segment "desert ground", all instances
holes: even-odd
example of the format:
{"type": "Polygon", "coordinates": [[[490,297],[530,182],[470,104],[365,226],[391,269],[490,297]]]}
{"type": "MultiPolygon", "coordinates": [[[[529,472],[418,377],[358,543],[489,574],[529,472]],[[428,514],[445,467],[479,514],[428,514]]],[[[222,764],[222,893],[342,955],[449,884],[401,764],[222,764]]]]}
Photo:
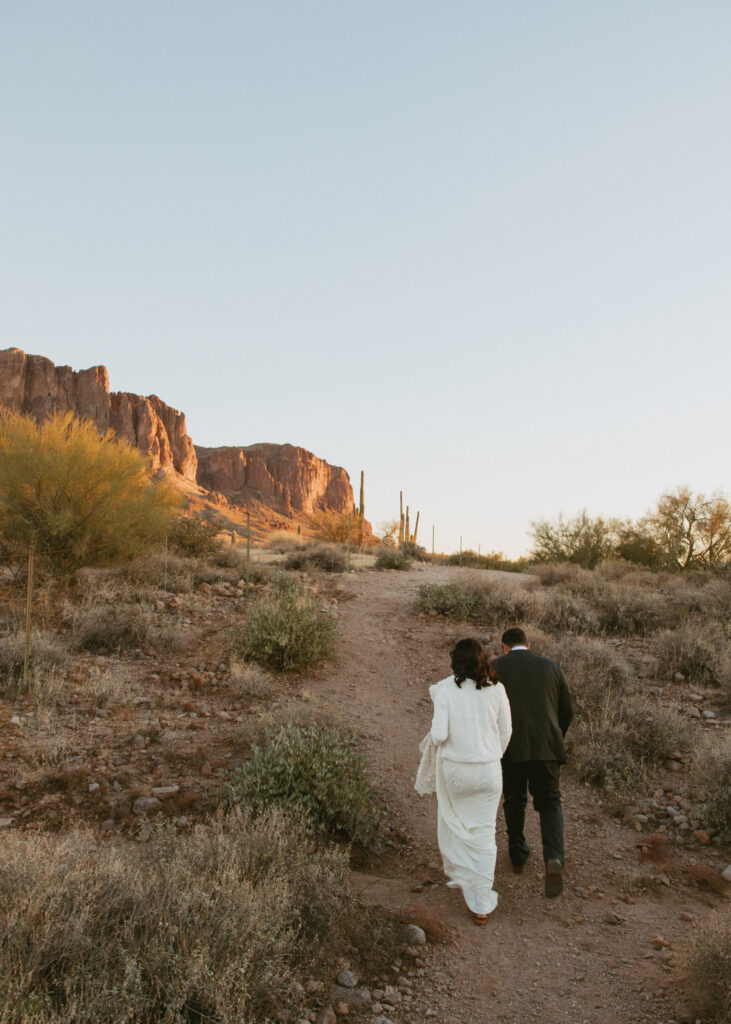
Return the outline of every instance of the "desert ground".
{"type": "MultiPolygon", "coordinates": [[[[660,769],[647,796],[657,802],[662,841],[654,847],[636,806],[620,814],[590,786],[577,782],[569,763],[563,776],[567,855],[564,895],[555,900],[545,899],[537,816],[529,805],[527,834],[533,853],[522,876],[511,873],[500,812],[498,818],[497,909],[485,928],[476,928],[459,894],[446,888],[436,844],[436,797],[419,797],[413,788],[421,741],[431,721],[428,685],[449,674],[449,646],[463,635],[475,635],[496,650],[499,634],[479,620],[456,622],[415,610],[415,598],[420,584],[482,581],[494,575],[513,587],[526,586],[526,577],[420,563],[406,572],[374,570],[371,559],[360,557],[349,574],[308,576],[308,585],[323,597],[339,626],[337,659],[319,670],[273,677],[270,685],[246,689],[232,685],[229,628],[246,623],[247,602],[235,573],[180,593],[158,592],[153,614],[182,630],[182,647],[169,652],[141,649],[75,655],[68,685],[48,701],[0,700],[0,838],[12,832],[63,834],[85,823],[97,830],[99,844],[145,843],[157,815],[174,820],[182,832],[207,819],[220,804],[228,772],[246,759],[268,726],[290,720],[330,722],[355,733],[386,808],[386,852],[353,862],[352,883],[362,902],[423,926],[429,940],[412,961],[389,965],[385,974],[370,978],[354,952],[336,966],[350,968],[366,988],[394,985],[401,995],[380,1016],[397,1024],[486,1024],[491,1021],[585,1024],[667,1024],[691,1021],[678,966],[684,949],[711,913],[729,914],[723,883],[708,886],[702,871],[717,879],[731,860],[731,850],[709,835],[676,840],[667,811],[684,791],[684,762],[660,769]]],[[[702,701],[710,716],[690,714],[698,701],[685,682],[660,679],[647,682],[659,702],[685,716],[696,737],[728,730],[728,713],[706,692],[702,701]]],[[[303,1020],[327,1020],[329,1001],[315,985],[300,1014],[303,1020]]],[[[79,585],[88,599],[105,575],[88,571],[79,585]]],[[[253,566],[265,574],[275,556],[257,550],[253,566]]],[[[72,626],[79,594],[69,599],[66,620],[72,626]]]]}

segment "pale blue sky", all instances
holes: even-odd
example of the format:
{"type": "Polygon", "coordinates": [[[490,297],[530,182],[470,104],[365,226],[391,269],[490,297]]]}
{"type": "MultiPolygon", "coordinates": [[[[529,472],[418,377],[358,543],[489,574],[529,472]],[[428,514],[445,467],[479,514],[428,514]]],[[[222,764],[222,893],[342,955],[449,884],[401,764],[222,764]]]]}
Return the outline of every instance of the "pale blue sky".
{"type": "Polygon", "coordinates": [[[726,2],[660,0],[533,2],[294,2],[139,2],[0,0],[1,210],[0,347],[16,346],[80,368],[104,362],[114,389],[156,394],[187,413],[189,432],[200,445],[294,442],[366,479],[367,514],[377,524],[397,513],[399,488],[420,516],[423,542],[451,551],[460,544],[518,554],[527,549],[529,520],[587,508],[591,514],[641,515],[663,490],[684,481],[701,490],[728,489],[731,274],[731,6],[726,2]]]}

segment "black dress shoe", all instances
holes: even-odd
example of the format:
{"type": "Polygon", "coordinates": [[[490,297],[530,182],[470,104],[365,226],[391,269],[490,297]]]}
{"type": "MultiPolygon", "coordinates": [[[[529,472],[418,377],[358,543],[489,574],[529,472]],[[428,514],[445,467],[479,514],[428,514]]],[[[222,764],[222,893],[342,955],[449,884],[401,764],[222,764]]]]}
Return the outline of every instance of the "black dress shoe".
{"type": "Polygon", "coordinates": [[[546,863],[545,890],[545,895],[549,898],[554,898],[560,895],[563,890],[563,884],[562,877],[563,867],[560,861],[556,859],[549,859],[546,863]]]}
{"type": "Polygon", "coordinates": [[[522,874],[525,866],[524,862],[519,863],[511,862],[512,870],[514,874],[522,874]]]}

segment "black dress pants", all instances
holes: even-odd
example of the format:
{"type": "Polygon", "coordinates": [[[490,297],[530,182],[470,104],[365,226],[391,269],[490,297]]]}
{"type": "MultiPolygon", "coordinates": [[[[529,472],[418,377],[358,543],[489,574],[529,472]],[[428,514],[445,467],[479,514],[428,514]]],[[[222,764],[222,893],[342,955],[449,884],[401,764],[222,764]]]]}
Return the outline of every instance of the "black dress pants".
{"type": "Polygon", "coordinates": [[[503,781],[503,807],[508,835],[509,855],[512,863],[522,865],[528,857],[529,849],[524,836],[524,823],[528,790],[532,798],[535,810],[539,813],[540,819],[544,863],[553,858],[564,864],[564,830],[559,781],[560,765],[555,761],[539,761],[513,762],[504,757],[502,761],[503,781]]]}

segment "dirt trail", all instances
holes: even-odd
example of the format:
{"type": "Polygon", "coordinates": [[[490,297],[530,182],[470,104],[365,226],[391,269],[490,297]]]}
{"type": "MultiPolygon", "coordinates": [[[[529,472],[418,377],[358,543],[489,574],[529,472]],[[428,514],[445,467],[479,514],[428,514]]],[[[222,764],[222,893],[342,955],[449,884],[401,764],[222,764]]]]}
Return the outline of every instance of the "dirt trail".
{"type": "MultiPolygon", "coordinates": [[[[431,707],[427,686],[449,673],[449,648],[466,627],[413,613],[416,591],[423,582],[445,583],[471,571],[425,566],[407,573],[359,573],[340,585],[339,611],[344,641],[339,666],[308,687],[367,737],[369,759],[395,822],[412,837],[414,845],[385,862],[375,874],[353,876],[363,899],[406,914],[416,904],[438,915],[453,929],[454,943],[441,946],[432,955],[425,976],[417,981],[412,998],[399,1008],[398,1019],[407,1023],[433,1020],[439,1024],[479,1024],[496,1021],[584,1024],[664,1024],[683,1019],[680,994],[673,964],[675,955],[691,938],[695,925],[724,900],[686,885],[678,866],[669,886],[659,885],[659,892],[630,885],[637,872],[657,873],[658,868],[640,865],[636,832],[609,817],[592,791],[573,782],[565,771],[563,782],[567,855],[564,896],[552,901],[545,899],[537,814],[529,807],[526,833],[533,852],[522,876],[511,874],[501,810],[498,817],[497,910],[485,929],[475,927],[459,893],[445,888],[436,839],[436,797],[419,797],[413,789],[419,742],[430,725],[431,707]]],[[[520,577],[498,574],[520,586],[520,577]]]]}

